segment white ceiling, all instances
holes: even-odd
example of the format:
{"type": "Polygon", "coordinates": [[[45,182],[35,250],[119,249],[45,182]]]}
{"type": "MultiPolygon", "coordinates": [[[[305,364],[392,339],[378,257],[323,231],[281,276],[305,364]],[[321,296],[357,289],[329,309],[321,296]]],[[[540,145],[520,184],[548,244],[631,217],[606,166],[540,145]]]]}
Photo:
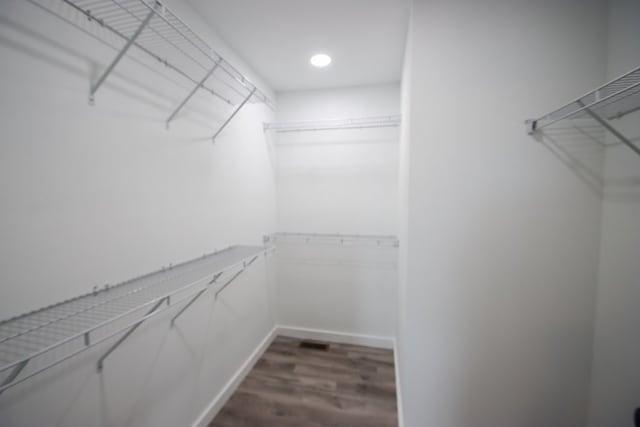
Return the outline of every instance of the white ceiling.
{"type": "Polygon", "coordinates": [[[304,90],[396,82],[400,81],[402,62],[410,8],[408,0],[190,0],[191,3],[225,41],[276,91],[304,90]],[[331,65],[323,69],[316,69],[309,64],[309,58],[316,52],[328,53],[334,60],[331,65]]]}

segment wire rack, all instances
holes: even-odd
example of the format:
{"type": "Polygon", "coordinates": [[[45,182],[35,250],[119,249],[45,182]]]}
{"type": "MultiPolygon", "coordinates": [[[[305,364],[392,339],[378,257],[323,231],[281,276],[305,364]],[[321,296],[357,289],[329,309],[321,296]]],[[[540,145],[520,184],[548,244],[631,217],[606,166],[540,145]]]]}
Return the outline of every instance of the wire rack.
{"type": "Polygon", "coordinates": [[[640,109],[640,66],[629,72],[561,107],[534,120],[527,120],[528,133],[532,134],[540,130],[563,120],[584,119],[592,119],[596,121],[612,133],[619,139],[640,155],[640,149],[612,126],[608,121],[620,118],[640,109]]]}
{"type": "Polygon", "coordinates": [[[399,245],[398,237],[391,235],[338,234],[277,232],[264,237],[265,245],[272,245],[279,248],[278,263],[282,265],[288,265],[297,270],[306,266],[329,268],[338,267],[342,268],[376,270],[381,272],[397,270],[397,249],[399,245]]]}
{"type": "Polygon", "coordinates": [[[266,245],[273,244],[277,244],[278,242],[292,244],[306,244],[313,243],[325,245],[360,246],[384,246],[399,247],[399,241],[396,236],[388,235],[340,234],[304,233],[279,232],[265,236],[264,241],[266,245]]]}
{"type": "Polygon", "coordinates": [[[264,131],[274,131],[278,133],[299,132],[311,131],[332,130],[376,128],[391,127],[398,127],[401,123],[401,115],[392,115],[390,116],[380,116],[370,117],[352,118],[317,121],[289,122],[285,123],[264,123],[264,131]]]}
{"type": "Polygon", "coordinates": [[[97,290],[91,293],[0,322],[0,393],[7,389],[108,339],[120,335],[120,339],[100,358],[97,368],[101,369],[105,358],[147,319],[171,307],[187,302],[172,320],[172,324],[195,300],[210,288],[216,289],[216,296],[237,277],[267,249],[259,246],[234,246],[227,249],[126,281],[118,285],[97,290]],[[221,286],[218,279],[227,277],[231,271],[236,271],[221,286]]]}
{"type": "Polygon", "coordinates": [[[119,52],[99,78],[91,85],[90,100],[92,102],[97,91],[124,55],[133,47],[145,53],[179,74],[195,85],[193,89],[167,119],[167,123],[174,119],[178,113],[198,89],[203,89],[230,105],[242,107],[246,102],[262,102],[274,109],[274,103],[260,89],[213,49],[209,44],[161,2],[152,0],[28,0],[70,23],[83,28],[92,25],[93,33],[99,33],[102,37],[113,36],[120,42],[119,52]]]}

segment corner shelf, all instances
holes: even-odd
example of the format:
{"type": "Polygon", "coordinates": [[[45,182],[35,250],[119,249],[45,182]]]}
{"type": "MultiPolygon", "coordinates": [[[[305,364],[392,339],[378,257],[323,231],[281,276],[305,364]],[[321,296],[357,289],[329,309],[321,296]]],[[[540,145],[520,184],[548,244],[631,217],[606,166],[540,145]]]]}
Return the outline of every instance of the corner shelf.
{"type": "Polygon", "coordinates": [[[234,108],[212,137],[215,139],[248,101],[262,102],[274,109],[274,103],[247,78],[213,49],[209,44],[161,2],[152,0],[27,0],[73,25],[75,20],[89,21],[95,26],[94,30],[105,29],[124,43],[116,55],[102,73],[90,86],[89,101],[93,105],[97,92],[123,57],[133,46],[179,74],[195,86],[166,118],[167,128],[182,109],[199,89],[203,89],[234,108]],[[58,11],[57,7],[61,4],[68,6],[65,11],[58,11]]]}
{"type": "Polygon", "coordinates": [[[224,250],[132,279],[112,287],[108,287],[19,316],[0,322],[0,393],[90,348],[111,338],[120,337],[98,360],[98,370],[102,370],[105,359],[146,320],[179,304],[187,302],[171,319],[171,326],[199,297],[210,289],[215,289],[215,298],[263,253],[267,253],[270,249],[259,246],[233,246],[224,250]],[[221,285],[219,278],[229,276],[221,285]]]}
{"type": "Polygon", "coordinates": [[[640,66],[629,72],[561,107],[536,119],[526,121],[528,134],[533,134],[562,120],[590,118],[596,121],[637,154],[640,155],[640,148],[611,125],[609,121],[621,118],[626,115],[640,110],[640,66]]]}

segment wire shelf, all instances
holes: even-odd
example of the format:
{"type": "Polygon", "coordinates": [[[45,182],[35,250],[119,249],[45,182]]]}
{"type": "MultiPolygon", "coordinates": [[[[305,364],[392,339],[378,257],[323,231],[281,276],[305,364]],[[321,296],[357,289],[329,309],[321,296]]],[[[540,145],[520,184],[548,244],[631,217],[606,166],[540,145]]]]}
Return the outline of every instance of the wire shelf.
{"type": "MultiPolygon", "coordinates": [[[[258,246],[234,246],[224,250],[132,279],[112,287],[106,287],[91,293],[0,322],[0,393],[9,388],[107,339],[126,332],[121,341],[146,319],[168,308],[189,300],[187,304],[174,318],[178,317],[194,300],[211,287],[216,286],[219,278],[232,270],[239,270],[222,286],[218,287],[216,295],[252,263],[266,248],[258,246]]],[[[115,347],[99,360],[99,369],[103,360],[115,347]]]]}
{"type": "Polygon", "coordinates": [[[278,133],[299,132],[311,131],[332,130],[362,129],[369,128],[398,127],[401,123],[401,115],[392,115],[390,116],[382,116],[355,118],[337,119],[332,120],[316,121],[291,122],[285,123],[264,123],[264,131],[272,130],[278,133]]]}
{"type": "Polygon", "coordinates": [[[296,244],[304,244],[315,243],[325,245],[362,246],[384,246],[399,247],[399,241],[396,236],[388,235],[340,234],[304,233],[279,232],[265,236],[264,241],[266,245],[279,243],[296,244]]]}
{"type": "Polygon", "coordinates": [[[621,117],[630,112],[634,111],[640,107],[640,66],[624,75],[598,88],[593,90],[564,106],[544,115],[533,121],[538,123],[536,129],[541,129],[554,123],[561,120],[568,119],[585,118],[589,116],[587,110],[595,111],[600,115],[609,119],[613,119],[621,117]]]}
{"type": "Polygon", "coordinates": [[[640,67],[638,67],[608,83],[589,92],[577,99],[559,108],[536,119],[526,121],[529,135],[563,120],[584,119],[593,119],[606,129],[640,156],[640,148],[614,128],[608,121],[621,118],[626,115],[640,110],[640,67]]]}
{"type": "Polygon", "coordinates": [[[198,89],[202,89],[212,94],[229,105],[243,105],[247,102],[263,102],[271,108],[275,105],[266,94],[219,54],[200,36],[161,2],[152,0],[27,0],[73,25],[88,30],[113,44],[114,37],[121,46],[115,45],[119,50],[118,54],[96,82],[91,85],[90,102],[93,102],[94,95],[123,56],[133,47],[138,49],[179,74],[195,85],[193,90],[169,117],[167,123],[172,120],[198,89]]]}

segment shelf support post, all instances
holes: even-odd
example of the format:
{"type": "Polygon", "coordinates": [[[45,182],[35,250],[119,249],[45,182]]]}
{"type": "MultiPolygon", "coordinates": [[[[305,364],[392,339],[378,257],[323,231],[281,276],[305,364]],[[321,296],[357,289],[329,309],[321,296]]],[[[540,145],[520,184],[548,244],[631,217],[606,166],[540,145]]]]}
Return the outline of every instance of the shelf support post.
{"type": "Polygon", "coordinates": [[[219,272],[214,275],[211,281],[208,282],[205,288],[201,290],[171,319],[171,327],[174,327],[176,319],[184,313],[199,297],[207,291],[212,284],[214,284],[223,273],[224,272],[219,272]]]}
{"type": "Polygon", "coordinates": [[[638,155],[640,155],[640,148],[634,144],[606,121],[597,114],[590,109],[585,107],[584,103],[579,101],[576,103],[585,108],[585,112],[611,133],[623,143],[631,149],[638,155]]]}
{"type": "Polygon", "coordinates": [[[93,106],[95,94],[106,79],[129,49],[135,42],[138,37],[146,27],[160,6],[160,2],[156,2],[153,8],[142,22],[136,31],[127,42],[107,68],[102,74],[95,84],[92,85],[90,90],[89,103],[93,106]]]}
{"type": "Polygon", "coordinates": [[[215,295],[215,299],[217,299],[218,295],[228,286],[241,274],[258,258],[258,256],[254,256],[249,262],[245,262],[243,263],[243,267],[237,272],[223,285],[216,291],[215,295]]]}
{"type": "Polygon", "coordinates": [[[228,124],[243,107],[250,99],[253,96],[257,89],[255,86],[252,91],[249,94],[243,101],[234,111],[229,118],[225,121],[214,135],[213,134],[212,140],[215,141],[216,137],[223,131],[228,124]]]}
{"type": "Polygon", "coordinates": [[[166,125],[168,129],[170,123],[184,106],[192,97],[196,92],[199,88],[203,87],[204,84],[208,79],[215,71],[219,67],[221,60],[218,60],[215,64],[206,74],[196,85],[186,97],[173,112],[166,121],[166,125]]]}
{"type": "Polygon", "coordinates": [[[145,319],[143,319],[134,324],[128,331],[109,348],[100,358],[97,365],[98,371],[102,371],[104,362],[105,359],[118,347],[146,320],[146,317],[158,310],[162,304],[166,301],[168,301],[167,297],[163,297],[144,315],[145,319]]]}

